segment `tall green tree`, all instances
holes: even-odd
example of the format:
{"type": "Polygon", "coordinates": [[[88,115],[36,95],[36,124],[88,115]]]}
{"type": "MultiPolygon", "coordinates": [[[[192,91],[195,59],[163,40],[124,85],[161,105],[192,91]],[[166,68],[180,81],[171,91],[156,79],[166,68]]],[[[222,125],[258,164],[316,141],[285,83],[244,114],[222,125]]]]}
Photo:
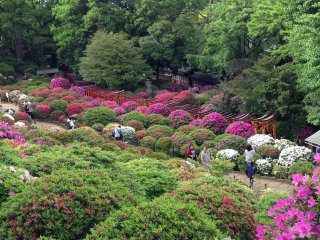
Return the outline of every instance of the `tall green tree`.
{"type": "Polygon", "coordinates": [[[305,99],[306,109],[308,113],[308,121],[313,124],[319,126],[320,124],[320,3],[316,0],[281,0],[286,11],[286,23],[288,27],[288,44],[285,49],[293,58],[298,65],[299,84],[307,93],[305,99]]]}
{"type": "Polygon", "coordinates": [[[142,79],[142,74],[151,75],[151,68],[146,64],[141,55],[138,48],[132,46],[131,42],[126,34],[122,33],[108,33],[104,31],[97,31],[85,51],[85,56],[81,58],[80,65],[80,72],[87,81],[92,82],[115,89],[129,89],[135,87],[142,79]]]}

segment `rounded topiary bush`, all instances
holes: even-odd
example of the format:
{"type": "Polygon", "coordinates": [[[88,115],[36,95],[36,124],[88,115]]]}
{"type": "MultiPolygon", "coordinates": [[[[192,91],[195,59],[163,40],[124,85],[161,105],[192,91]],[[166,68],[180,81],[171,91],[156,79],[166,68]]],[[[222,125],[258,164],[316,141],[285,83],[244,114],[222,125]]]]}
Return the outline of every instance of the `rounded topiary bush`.
{"type": "Polygon", "coordinates": [[[72,143],[72,141],[77,142],[84,142],[91,146],[103,146],[105,143],[105,141],[103,137],[99,135],[96,131],[89,127],[81,127],[79,128],[73,129],[68,131],[67,133],[68,135],[68,140],[69,138],[72,143]]]}
{"type": "Polygon", "coordinates": [[[157,139],[161,138],[162,137],[170,137],[173,133],[173,129],[167,126],[161,125],[153,125],[147,129],[149,135],[157,139]]]}
{"type": "Polygon", "coordinates": [[[134,101],[130,101],[123,103],[121,106],[122,108],[126,110],[126,112],[130,112],[132,111],[140,105],[136,102],[134,101]]]}
{"type": "Polygon", "coordinates": [[[148,132],[145,130],[138,130],[140,131],[136,131],[136,135],[135,138],[137,141],[141,141],[140,140],[148,135],[148,132]]]}
{"type": "Polygon", "coordinates": [[[313,170],[317,167],[310,162],[304,161],[299,161],[291,165],[290,169],[289,167],[289,173],[288,171],[289,176],[291,176],[295,174],[307,175],[311,176],[313,171],[313,170]]]}
{"type": "Polygon", "coordinates": [[[150,136],[145,136],[147,137],[143,137],[140,142],[140,145],[144,147],[151,148],[149,149],[153,149],[155,148],[155,144],[157,140],[154,138],[150,136]]]}
{"type": "Polygon", "coordinates": [[[192,131],[189,135],[198,145],[202,145],[205,141],[212,140],[216,139],[215,138],[215,134],[210,130],[206,129],[199,129],[192,131]]]}
{"type": "Polygon", "coordinates": [[[111,211],[118,209],[123,206],[134,204],[134,196],[121,184],[111,180],[105,172],[96,170],[86,171],[77,170],[79,171],[59,171],[45,177],[34,182],[31,187],[19,194],[12,197],[7,203],[2,206],[0,213],[0,239],[30,239],[31,235],[35,240],[41,236],[48,236],[58,239],[80,239],[86,236],[90,228],[108,217],[111,211]]]}
{"type": "Polygon", "coordinates": [[[216,112],[214,112],[207,115],[203,118],[203,121],[204,127],[211,130],[215,133],[223,133],[227,127],[227,122],[225,118],[220,114],[216,112]]]}
{"type": "Polygon", "coordinates": [[[170,197],[158,199],[152,202],[147,202],[140,205],[136,208],[132,207],[125,208],[111,215],[107,220],[96,226],[86,238],[87,240],[104,239],[126,239],[129,235],[131,239],[211,239],[215,237],[220,239],[221,235],[214,222],[209,220],[205,213],[199,212],[195,204],[187,204],[170,197]]]}
{"type": "Polygon", "coordinates": [[[159,114],[151,114],[147,116],[148,126],[156,125],[160,125],[171,126],[171,122],[172,123],[170,118],[165,117],[159,114]]]}
{"type": "Polygon", "coordinates": [[[142,195],[149,199],[152,199],[158,197],[163,194],[171,191],[177,187],[177,179],[167,166],[158,160],[146,158],[145,159],[133,160],[123,164],[119,165],[119,169],[117,169],[116,178],[123,182],[131,189],[140,195],[142,195]],[[133,185],[136,185],[136,187],[132,188],[133,185]]]}
{"type": "Polygon", "coordinates": [[[216,222],[219,229],[230,236],[235,239],[242,238],[249,239],[253,239],[256,223],[254,218],[253,201],[254,198],[252,192],[244,186],[232,180],[215,177],[210,177],[206,178],[203,178],[197,181],[188,182],[180,187],[175,191],[171,193],[171,196],[175,197],[187,203],[196,203],[199,209],[199,212],[203,212],[214,221],[216,222]]]}
{"type": "Polygon", "coordinates": [[[179,127],[187,124],[191,121],[192,117],[189,113],[183,110],[177,110],[170,113],[169,118],[171,119],[172,123],[172,127],[177,128],[179,127]]]}
{"type": "Polygon", "coordinates": [[[68,105],[66,109],[66,110],[70,116],[71,115],[78,114],[83,112],[84,110],[83,104],[77,103],[73,103],[69,105],[68,105]]]}
{"type": "Polygon", "coordinates": [[[94,107],[96,108],[92,108],[85,111],[82,117],[82,120],[86,125],[91,126],[95,124],[96,123],[100,123],[104,125],[106,125],[109,123],[116,122],[117,120],[116,114],[110,109],[109,109],[105,107],[94,107]]]}
{"type": "Polygon", "coordinates": [[[147,112],[147,114],[151,114],[154,113],[159,114],[163,116],[169,116],[169,115],[171,111],[169,107],[165,104],[161,103],[154,103],[156,104],[152,104],[149,108],[147,112]]]}
{"type": "Polygon", "coordinates": [[[134,120],[139,121],[145,125],[147,121],[147,117],[141,113],[139,112],[133,111],[129,113],[123,115],[122,120],[122,124],[127,125],[129,121],[130,121],[134,120]]]}
{"type": "Polygon", "coordinates": [[[71,85],[70,81],[62,77],[57,77],[53,79],[52,78],[50,85],[51,89],[57,88],[60,87],[58,88],[68,89],[72,86],[71,85]]]}
{"type": "Polygon", "coordinates": [[[100,123],[97,123],[92,126],[92,127],[95,131],[100,132],[102,132],[104,128],[104,125],[100,123]]]}
{"type": "Polygon", "coordinates": [[[156,142],[155,146],[155,150],[157,151],[164,152],[168,154],[171,154],[173,151],[173,141],[171,137],[164,137],[162,138],[161,138],[156,142]]]}
{"type": "Polygon", "coordinates": [[[131,127],[135,129],[137,131],[143,130],[144,128],[144,127],[143,123],[137,120],[132,120],[128,122],[127,123],[126,125],[131,127]]]}
{"type": "Polygon", "coordinates": [[[218,151],[226,149],[232,149],[236,150],[241,153],[242,153],[245,151],[247,144],[247,143],[246,139],[240,136],[232,135],[231,136],[227,136],[217,142],[215,147],[218,151]]]}
{"type": "Polygon", "coordinates": [[[181,126],[177,129],[176,133],[179,132],[183,133],[188,134],[197,129],[199,129],[195,126],[191,125],[184,125],[182,126],[181,126]]]}
{"type": "Polygon", "coordinates": [[[54,112],[54,110],[58,110],[64,112],[65,112],[68,105],[68,102],[61,100],[53,100],[55,101],[51,101],[49,104],[49,105],[52,109],[54,112]]]}
{"type": "Polygon", "coordinates": [[[265,145],[263,146],[259,146],[255,148],[256,153],[260,154],[262,157],[263,158],[270,158],[275,159],[279,158],[280,153],[281,151],[279,149],[272,145],[265,145]]]}

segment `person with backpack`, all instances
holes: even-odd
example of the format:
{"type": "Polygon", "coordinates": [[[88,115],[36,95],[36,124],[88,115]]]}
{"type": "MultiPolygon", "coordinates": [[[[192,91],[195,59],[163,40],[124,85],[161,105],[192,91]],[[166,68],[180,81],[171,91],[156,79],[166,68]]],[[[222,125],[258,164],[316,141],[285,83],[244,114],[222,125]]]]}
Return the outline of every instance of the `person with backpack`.
{"type": "Polygon", "coordinates": [[[119,125],[115,128],[114,133],[115,140],[122,140],[123,138],[123,136],[121,130],[121,126],[119,125]]]}
{"type": "Polygon", "coordinates": [[[254,177],[256,170],[253,156],[254,156],[255,151],[253,149],[251,145],[248,145],[246,150],[245,151],[244,155],[246,159],[246,170],[245,172],[247,176],[249,179],[249,187],[251,188],[253,187],[254,177]]]}
{"type": "Polygon", "coordinates": [[[33,109],[31,102],[27,102],[25,105],[25,111],[30,117],[34,122],[35,125],[36,123],[36,122],[34,118],[33,109]]]}

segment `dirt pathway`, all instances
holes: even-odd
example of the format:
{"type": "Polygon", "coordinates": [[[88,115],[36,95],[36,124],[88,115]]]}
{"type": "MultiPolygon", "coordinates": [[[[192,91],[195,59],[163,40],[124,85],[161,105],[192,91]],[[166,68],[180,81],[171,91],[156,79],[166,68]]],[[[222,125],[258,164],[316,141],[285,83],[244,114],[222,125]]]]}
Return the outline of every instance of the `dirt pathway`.
{"type": "MultiPolygon", "coordinates": [[[[32,124],[32,125],[37,127],[38,128],[47,128],[59,130],[67,129],[60,125],[53,123],[42,121],[40,121],[36,120],[36,124],[32,124]]],[[[20,110],[18,106],[12,103],[2,102],[1,103],[2,107],[0,109],[1,113],[6,109],[12,109],[16,111],[17,112],[21,111],[20,110]]]]}
{"type": "MultiPolygon", "coordinates": [[[[278,179],[271,177],[266,177],[258,175],[255,175],[255,179],[253,187],[254,190],[260,191],[268,188],[271,189],[279,191],[289,192],[293,190],[293,186],[291,183],[291,181],[287,180],[278,179]]],[[[226,177],[236,179],[246,184],[250,183],[249,182],[247,177],[245,173],[237,172],[233,172],[226,176],[226,177]]]]}

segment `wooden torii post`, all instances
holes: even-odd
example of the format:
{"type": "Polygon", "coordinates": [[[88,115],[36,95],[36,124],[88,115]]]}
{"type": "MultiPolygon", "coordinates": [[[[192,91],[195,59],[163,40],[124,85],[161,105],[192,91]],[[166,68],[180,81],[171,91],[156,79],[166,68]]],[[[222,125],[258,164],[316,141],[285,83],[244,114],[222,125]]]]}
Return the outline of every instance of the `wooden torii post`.
{"type": "Polygon", "coordinates": [[[269,113],[259,118],[253,119],[251,121],[252,124],[255,132],[257,134],[259,130],[260,128],[262,133],[262,134],[266,134],[266,132],[271,126],[272,130],[272,135],[275,140],[276,138],[276,116],[273,114],[269,113]]]}

